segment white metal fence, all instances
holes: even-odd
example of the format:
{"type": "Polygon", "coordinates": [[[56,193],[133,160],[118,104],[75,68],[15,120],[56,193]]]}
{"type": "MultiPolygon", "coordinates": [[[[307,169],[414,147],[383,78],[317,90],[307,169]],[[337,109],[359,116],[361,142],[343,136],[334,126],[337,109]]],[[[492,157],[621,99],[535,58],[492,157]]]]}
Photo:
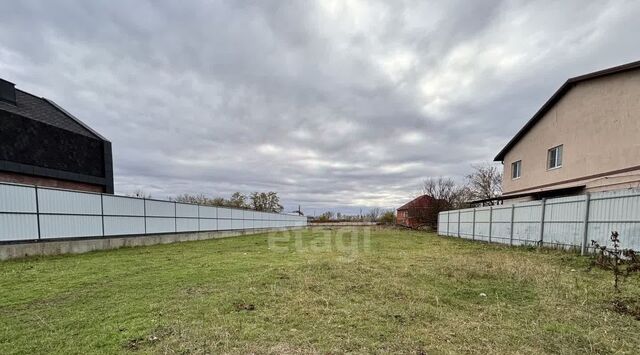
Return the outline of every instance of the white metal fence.
{"type": "Polygon", "coordinates": [[[602,245],[607,245],[611,231],[619,231],[622,247],[640,250],[640,189],[604,192],[521,203],[517,204],[465,209],[441,212],[438,217],[438,234],[512,245],[541,245],[565,247],[579,247],[584,254],[590,246],[592,240],[596,240],[602,245]]]}
{"type": "Polygon", "coordinates": [[[0,183],[0,242],[64,238],[114,236],[203,231],[214,231],[294,227],[302,227],[307,225],[307,217],[249,210],[206,206],[140,198],[64,190],[22,185],[0,183]]]}

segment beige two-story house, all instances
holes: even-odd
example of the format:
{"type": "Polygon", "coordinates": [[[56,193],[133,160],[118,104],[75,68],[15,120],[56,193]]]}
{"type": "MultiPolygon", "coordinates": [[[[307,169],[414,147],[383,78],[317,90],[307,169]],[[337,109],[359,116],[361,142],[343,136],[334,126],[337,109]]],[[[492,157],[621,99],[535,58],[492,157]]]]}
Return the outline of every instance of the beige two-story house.
{"type": "Polygon", "coordinates": [[[504,167],[503,186],[503,197],[505,202],[516,202],[549,197],[577,194],[588,192],[640,187],[640,61],[568,79],[496,156],[494,160],[502,162],[504,167]]]}

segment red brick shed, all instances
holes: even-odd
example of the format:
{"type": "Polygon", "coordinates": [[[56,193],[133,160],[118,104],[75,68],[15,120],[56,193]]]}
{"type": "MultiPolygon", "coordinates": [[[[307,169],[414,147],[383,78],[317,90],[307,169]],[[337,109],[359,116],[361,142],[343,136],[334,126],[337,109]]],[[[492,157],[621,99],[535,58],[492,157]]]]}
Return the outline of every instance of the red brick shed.
{"type": "Polygon", "coordinates": [[[397,224],[413,228],[425,225],[435,225],[437,222],[437,206],[438,200],[428,195],[422,195],[407,203],[397,209],[397,224]]]}

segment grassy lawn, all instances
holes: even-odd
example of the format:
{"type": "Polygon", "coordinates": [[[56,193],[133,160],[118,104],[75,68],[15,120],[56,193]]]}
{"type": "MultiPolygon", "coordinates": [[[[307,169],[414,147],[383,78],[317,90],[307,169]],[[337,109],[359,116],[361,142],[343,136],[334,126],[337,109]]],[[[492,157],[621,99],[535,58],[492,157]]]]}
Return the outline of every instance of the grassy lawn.
{"type": "MultiPolygon", "coordinates": [[[[0,263],[0,353],[113,353],[126,352],[157,353],[387,353],[637,353],[640,346],[640,321],[606,309],[612,295],[611,276],[602,271],[586,272],[588,260],[569,253],[497,246],[395,229],[373,229],[367,238],[363,229],[354,229],[351,235],[333,230],[314,229],[299,234],[261,235],[116,250],[77,255],[37,258],[0,263]]],[[[640,297],[640,282],[636,277],[623,285],[628,297],[640,297]]]]}

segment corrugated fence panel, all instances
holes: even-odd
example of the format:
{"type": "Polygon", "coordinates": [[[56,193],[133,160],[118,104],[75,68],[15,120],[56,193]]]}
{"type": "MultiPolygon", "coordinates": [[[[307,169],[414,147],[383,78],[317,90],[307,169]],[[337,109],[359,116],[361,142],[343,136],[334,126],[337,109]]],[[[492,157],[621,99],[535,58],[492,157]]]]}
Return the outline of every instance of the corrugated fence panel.
{"type": "Polygon", "coordinates": [[[119,196],[115,196],[103,195],[104,225],[104,235],[114,235],[145,234],[145,221],[144,217],[145,211],[145,203],[143,199],[119,196]]]}
{"type": "Polygon", "coordinates": [[[124,235],[145,234],[145,221],[144,217],[115,216],[104,216],[104,234],[108,236],[111,235],[124,235]]]}
{"type": "Polygon", "coordinates": [[[465,238],[472,239],[473,231],[473,209],[466,209],[460,211],[460,233],[459,231],[460,236],[465,238]]]}
{"type": "Polygon", "coordinates": [[[200,218],[199,229],[202,231],[214,231],[218,229],[218,223],[216,218],[217,216],[217,208],[209,206],[199,206],[199,212],[200,218]]]}
{"type": "Polygon", "coordinates": [[[37,190],[39,211],[40,235],[41,239],[79,237],[89,237],[100,236],[103,234],[102,225],[102,209],[101,196],[96,194],[39,188],[37,190]]]}
{"type": "Polygon", "coordinates": [[[237,230],[239,229],[243,229],[244,227],[243,220],[241,219],[233,219],[232,221],[232,225],[231,229],[237,230]]]}
{"type": "Polygon", "coordinates": [[[177,208],[175,203],[171,202],[164,201],[150,200],[145,200],[146,216],[157,217],[175,217],[175,213],[177,208]]]}
{"type": "Polygon", "coordinates": [[[175,218],[150,217],[146,217],[146,230],[147,234],[160,233],[169,233],[176,232],[175,218]]]}
{"type": "Polygon", "coordinates": [[[542,212],[541,201],[534,201],[517,204],[514,211],[513,236],[513,245],[530,245],[538,243],[540,239],[541,215],[542,212]]]}
{"type": "Polygon", "coordinates": [[[593,194],[590,207],[589,220],[588,241],[595,240],[601,244],[610,245],[609,238],[612,231],[616,231],[619,233],[622,247],[640,250],[640,196],[638,196],[638,190],[618,191],[614,193],[605,193],[593,194]]]}
{"type": "Polygon", "coordinates": [[[145,210],[144,200],[142,199],[128,197],[103,195],[103,212],[105,216],[144,216],[145,210]]]}
{"type": "Polygon", "coordinates": [[[219,219],[217,220],[218,230],[231,230],[232,228],[232,220],[230,219],[219,219]]]}
{"type": "Polygon", "coordinates": [[[511,216],[512,210],[511,206],[501,206],[499,207],[494,207],[492,213],[491,238],[492,242],[496,242],[505,244],[509,244],[510,237],[511,233],[511,216]]]}
{"type": "Polygon", "coordinates": [[[222,219],[231,219],[232,215],[232,210],[228,208],[218,207],[217,210],[217,218],[222,219]]]}
{"type": "Polygon", "coordinates": [[[233,209],[231,210],[232,214],[231,218],[234,219],[239,219],[239,220],[243,219],[243,210],[233,209]]]}
{"type": "Polygon", "coordinates": [[[199,230],[199,223],[198,218],[199,212],[198,205],[192,204],[176,203],[176,230],[179,232],[190,232],[199,230]]]}
{"type": "Polygon", "coordinates": [[[34,187],[11,185],[0,185],[0,241],[37,239],[38,235],[36,209],[36,196],[34,187]]]}
{"type": "Polygon", "coordinates": [[[208,206],[199,206],[199,214],[200,218],[217,218],[216,207],[208,206]]]}
{"type": "Polygon", "coordinates": [[[199,212],[200,218],[217,218],[216,208],[211,206],[199,206],[199,212]]]}
{"type": "Polygon", "coordinates": [[[179,217],[184,217],[197,218],[199,214],[198,207],[198,205],[190,204],[177,203],[176,206],[176,216],[179,217]]]}
{"type": "Polygon", "coordinates": [[[199,228],[200,226],[200,231],[214,231],[218,230],[218,220],[216,219],[200,219],[200,223],[199,228]]]}
{"type": "Polygon", "coordinates": [[[449,216],[449,235],[452,236],[457,236],[458,234],[458,222],[460,214],[457,212],[451,212],[449,216]]]}
{"type": "Polygon", "coordinates": [[[0,213],[0,241],[23,240],[38,239],[37,215],[33,214],[4,214],[0,213]]]}
{"type": "Polygon", "coordinates": [[[585,210],[585,196],[573,196],[569,197],[552,199],[546,201],[545,210],[544,233],[544,244],[554,246],[577,246],[581,245],[583,237],[585,210]]]}
{"type": "Polygon", "coordinates": [[[438,215],[438,233],[442,235],[446,234],[448,218],[448,213],[444,212],[440,212],[438,215]]]}
{"type": "Polygon", "coordinates": [[[93,237],[102,235],[102,216],[65,215],[41,214],[40,216],[40,223],[41,239],[59,238],[80,237],[93,237]]]}
{"type": "Polygon", "coordinates": [[[77,192],[39,188],[37,191],[38,197],[38,204],[40,213],[80,214],[85,215],[101,215],[102,211],[101,202],[101,196],[97,194],[77,192]]]}
{"type": "Polygon", "coordinates": [[[15,185],[0,185],[0,212],[25,212],[36,213],[36,201],[35,188],[15,185]]]}
{"type": "Polygon", "coordinates": [[[490,225],[489,227],[490,215],[490,207],[480,208],[476,209],[475,223],[475,234],[474,239],[479,240],[488,241],[489,239],[490,225]]]}
{"type": "Polygon", "coordinates": [[[178,232],[183,232],[198,231],[199,229],[199,223],[198,218],[182,218],[178,217],[177,219],[176,217],[176,228],[178,232]]]}

